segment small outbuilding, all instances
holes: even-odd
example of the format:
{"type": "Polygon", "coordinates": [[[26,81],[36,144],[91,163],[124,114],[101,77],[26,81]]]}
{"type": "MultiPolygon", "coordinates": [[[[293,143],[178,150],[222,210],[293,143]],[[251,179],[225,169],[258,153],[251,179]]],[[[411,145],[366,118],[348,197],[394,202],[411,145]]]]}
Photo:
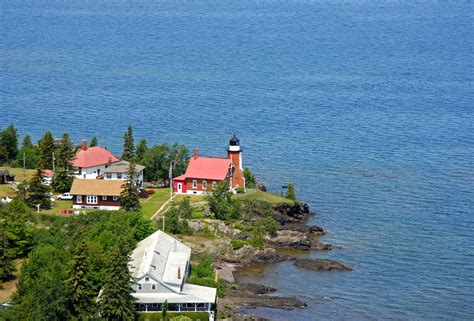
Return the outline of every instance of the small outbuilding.
{"type": "Polygon", "coordinates": [[[14,182],[15,176],[14,174],[10,173],[10,171],[8,170],[0,170],[0,184],[6,184],[12,182],[14,182]]]}

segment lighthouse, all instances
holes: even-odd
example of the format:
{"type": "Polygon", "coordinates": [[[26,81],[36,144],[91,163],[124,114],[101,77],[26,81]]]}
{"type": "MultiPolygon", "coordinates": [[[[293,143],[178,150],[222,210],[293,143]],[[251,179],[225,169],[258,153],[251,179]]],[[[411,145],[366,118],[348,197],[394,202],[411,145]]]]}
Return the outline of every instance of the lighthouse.
{"type": "Polygon", "coordinates": [[[240,142],[234,133],[233,137],[229,140],[229,146],[227,150],[228,154],[228,158],[230,159],[233,166],[232,181],[232,188],[241,187],[245,189],[245,180],[243,175],[242,158],[242,147],[240,146],[240,142]]]}

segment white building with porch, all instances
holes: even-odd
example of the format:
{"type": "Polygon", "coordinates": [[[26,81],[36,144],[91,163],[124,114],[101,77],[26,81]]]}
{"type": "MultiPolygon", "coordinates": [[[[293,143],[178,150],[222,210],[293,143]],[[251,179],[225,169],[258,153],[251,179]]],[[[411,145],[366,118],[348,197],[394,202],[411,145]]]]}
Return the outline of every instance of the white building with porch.
{"type": "Polygon", "coordinates": [[[135,292],[133,296],[137,298],[135,305],[137,311],[142,313],[151,312],[160,312],[165,301],[168,305],[168,311],[178,312],[193,311],[203,311],[209,313],[209,320],[214,320],[213,306],[216,300],[216,288],[207,287],[186,283],[189,274],[191,249],[171,236],[161,231],[158,231],[138,243],[131,256],[130,269],[135,282],[132,286],[135,292]]]}

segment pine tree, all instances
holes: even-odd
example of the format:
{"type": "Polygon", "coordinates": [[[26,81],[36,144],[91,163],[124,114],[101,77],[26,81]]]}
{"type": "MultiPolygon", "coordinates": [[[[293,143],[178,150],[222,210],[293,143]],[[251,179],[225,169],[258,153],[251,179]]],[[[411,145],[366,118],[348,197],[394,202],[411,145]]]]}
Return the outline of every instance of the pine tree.
{"type": "Polygon", "coordinates": [[[16,270],[15,263],[15,258],[14,251],[9,248],[9,241],[5,234],[5,230],[3,226],[1,226],[0,233],[0,281],[7,281],[13,278],[14,274],[16,270]]]}
{"type": "Polygon", "coordinates": [[[139,163],[143,160],[145,153],[146,152],[148,148],[147,146],[147,142],[145,139],[141,139],[139,143],[136,148],[136,161],[139,163]]]}
{"type": "Polygon", "coordinates": [[[71,162],[75,158],[76,150],[74,144],[66,132],[62,137],[58,148],[57,149],[57,169],[52,181],[51,186],[54,191],[63,193],[64,192],[68,192],[71,188],[74,177],[73,176],[73,172],[71,162]]]}
{"type": "Polygon", "coordinates": [[[29,148],[33,147],[33,146],[30,135],[25,135],[25,136],[22,142],[22,148],[29,148]]]}
{"type": "Polygon", "coordinates": [[[51,201],[49,193],[50,191],[49,187],[43,184],[42,169],[38,168],[36,174],[31,178],[29,186],[27,202],[30,207],[35,208],[39,203],[41,208],[47,209],[51,208],[51,201]]]}
{"type": "Polygon", "coordinates": [[[55,148],[55,144],[52,132],[51,131],[47,131],[44,135],[39,141],[38,143],[40,160],[39,161],[39,167],[43,168],[44,169],[52,169],[53,167],[53,157],[52,153],[54,152],[55,148]]]}
{"type": "Polygon", "coordinates": [[[59,145],[57,149],[56,157],[57,163],[56,161],[56,165],[65,169],[70,169],[71,167],[71,161],[74,160],[76,153],[76,148],[69,135],[70,134],[64,133],[62,137],[59,145]]]}
{"type": "Polygon", "coordinates": [[[129,255],[128,254],[124,247],[116,247],[111,250],[108,265],[104,273],[105,277],[104,282],[98,301],[99,313],[102,318],[108,320],[118,320],[131,321],[135,319],[134,307],[133,303],[136,299],[130,294],[134,291],[131,287],[131,275],[128,268],[129,255]]]}
{"type": "Polygon", "coordinates": [[[72,186],[72,185],[74,178],[71,169],[63,168],[59,168],[56,172],[52,180],[51,184],[51,188],[56,192],[62,193],[69,192],[72,186]]]}
{"type": "Polygon", "coordinates": [[[6,158],[5,160],[9,162],[10,161],[14,160],[17,156],[18,152],[18,138],[17,129],[12,125],[10,125],[4,130],[0,132],[0,145],[2,148],[4,155],[6,158]]]}
{"type": "Polygon", "coordinates": [[[134,158],[135,152],[134,140],[133,135],[133,131],[131,125],[129,125],[127,131],[124,135],[124,147],[123,151],[122,158],[123,159],[128,161],[134,158]]]}
{"type": "Polygon", "coordinates": [[[86,320],[94,313],[94,299],[95,295],[92,284],[88,276],[89,270],[87,262],[87,248],[85,243],[81,243],[78,248],[71,263],[70,276],[67,282],[71,290],[71,301],[73,309],[72,314],[80,319],[86,320]]]}
{"type": "Polygon", "coordinates": [[[98,140],[96,136],[93,136],[93,137],[90,142],[89,147],[94,147],[98,146],[98,140]]]}
{"type": "Polygon", "coordinates": [[[122,191],[120,197],[121,208],[128,212],[135,210],[140,210],[140,204],[138,190],[136,180],[136,175],[135,164],[133,160],[130,160],[128,169],[127,174],[127,178],[122,186],[122,191]]]}
{"type": "Polygon", "coordinates": [[[296,195],[295,189],[293,183],[288,183],[288,187],[287,194],[286,198],[291,200],[295,201],[297,200],[296,195]]]}

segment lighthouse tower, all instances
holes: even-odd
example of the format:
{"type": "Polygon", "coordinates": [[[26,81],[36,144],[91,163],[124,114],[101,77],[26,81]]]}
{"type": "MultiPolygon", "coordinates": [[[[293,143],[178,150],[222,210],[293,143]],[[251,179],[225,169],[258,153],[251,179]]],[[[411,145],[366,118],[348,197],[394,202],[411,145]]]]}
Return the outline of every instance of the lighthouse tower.
{"type": "Polygon", "coordinates": [[[229,146],[227,150],[228,152],[228,157],[231,161],[233,165],[232,184],[232,188],[240,187],[245,188],[245,180],[243,176],[242,157],[242,147],[240,146],[240,142],[238,138],[234,134],[232,138],[231,138],[229,142],[229,146]]]}

